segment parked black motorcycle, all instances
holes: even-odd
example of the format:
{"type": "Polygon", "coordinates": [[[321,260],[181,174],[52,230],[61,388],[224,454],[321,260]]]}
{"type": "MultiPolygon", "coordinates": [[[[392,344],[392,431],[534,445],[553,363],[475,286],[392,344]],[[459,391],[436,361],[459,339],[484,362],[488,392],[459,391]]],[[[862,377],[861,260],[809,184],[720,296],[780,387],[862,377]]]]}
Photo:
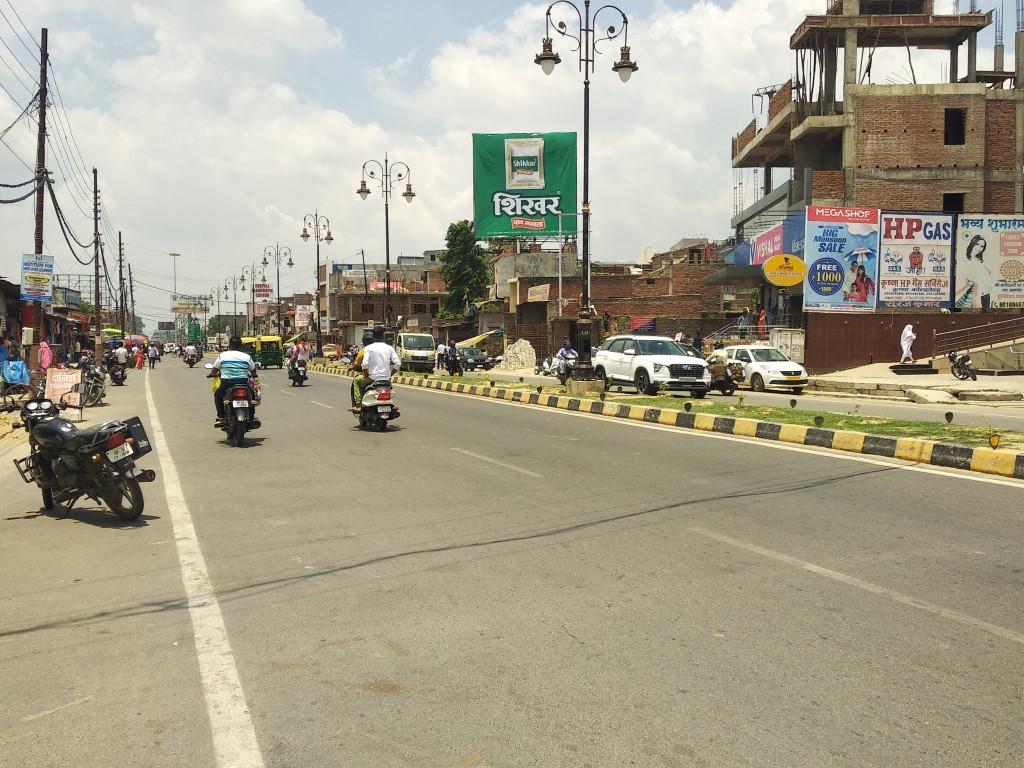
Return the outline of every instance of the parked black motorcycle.
{"type": "Polygon", "coordinates": [[[461,351],[454,347],[449,347],[445,357],[445,366],[448,374],[453,377],[464,375],[464,368],[461,351]]]}
{"type": "MultiPolygon", "coordinates": [[[[153,481],[156,477],[154,470],[141,470],[136,467],[136,460],[153,450],[140,418],[133,417],[125,421],[111,421],[83,430],[59,416],[64,404],[41,397],[24,402],[20,412],[22,422],[18,427],[26,429],[29,435],[30,455],[13,462],[25,483],[34,483],[41,489],[44,509],[50,510],[60,503],[69,509],[83,496],[106,505],[124,521],[135,520],[143,511],[144,499],[140,483],[153,481]]],[[[15,405],[6,411],[18,410],[15,405]]]]}
{"type": "Polygon", "coordinates": [[[107,370],[102,366],[90,366],[86,371],[80,390],[82,402],[86,407],[92,407],[100,404],[106,395],[106,382],[107,370]]]}
{"type": "Polygon", "coordinates": [[[969,378],[975,381],[977,380],[977,372],[973,367],[970,355],[965,352],[961,353],[954,351],[950,351],[947,356],[951,366],[951,371],[955,378],[959,380],[965,380],[969,378]]]}

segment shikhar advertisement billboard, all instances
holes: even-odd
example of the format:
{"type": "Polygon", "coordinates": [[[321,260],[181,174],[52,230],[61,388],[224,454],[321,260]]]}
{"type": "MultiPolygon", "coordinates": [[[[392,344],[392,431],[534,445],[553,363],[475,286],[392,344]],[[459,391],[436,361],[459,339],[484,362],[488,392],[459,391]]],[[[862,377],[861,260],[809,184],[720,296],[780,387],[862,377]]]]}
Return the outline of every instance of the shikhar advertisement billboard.
{"type": "Polygon", "coordinates": [[[807,210],[804,260],[808,269],[803,291],[804,311],[837,312],[875,312],[877,300],[878,258],[880,211],[875,209],[822,206],[809,206],[807,210]]]}
{"type": "Polygon", "coordinates": [[[951,252],[953,236],[953,219],[952,215],[908,213],[883,213],[882,218],[878,286],[878,305],[884,307],[950,307],[952,272],[951,252]]]}
{"type": "Polygon", "coordinates": [[[577,161],[576,134],[572,132],[542,133],[472,134],[475,232],[478,239],[535,236],[556,236],[560,233],[574,233],[577,227],[575,214],[577,206],[577,161]]]}
{"type": "Polygon", "coordinates": [[[954,303],[958,309],[1024,308],[1024,216],[1016,215],[960,214],[958,221],[954,303]]]}

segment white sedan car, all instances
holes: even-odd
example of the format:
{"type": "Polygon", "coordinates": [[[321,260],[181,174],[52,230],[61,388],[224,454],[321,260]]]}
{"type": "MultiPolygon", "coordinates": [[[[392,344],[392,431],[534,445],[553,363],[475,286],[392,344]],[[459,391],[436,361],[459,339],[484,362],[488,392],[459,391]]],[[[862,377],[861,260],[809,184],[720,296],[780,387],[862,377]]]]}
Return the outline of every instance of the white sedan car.
{"type": "Polygon", "coordinates": [[[777,348],[759,345],[737,345],[724,348],[728,359],[740,362],[744,365],[745,379],[754,391],[762,392],[767,388],[788,388],[795,394],[800,394],[808,383],[808,375],[803,366],[793,361],[777,348]]]}

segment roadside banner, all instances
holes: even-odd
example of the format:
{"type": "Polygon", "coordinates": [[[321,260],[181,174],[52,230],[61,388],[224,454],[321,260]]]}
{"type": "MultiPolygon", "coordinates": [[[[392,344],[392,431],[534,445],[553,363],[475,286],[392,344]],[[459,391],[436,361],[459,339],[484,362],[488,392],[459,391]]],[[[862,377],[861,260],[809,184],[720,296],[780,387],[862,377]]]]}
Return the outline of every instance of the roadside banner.
{"type": "Polygon", "coordinates": [[[751,257],[751,264],[756,266],[764,263],[772,257],[783,252],[784,232],[784,224],[780,223],[754,238],[751,257]]]}
{"type": "Polygon", "coordinates": [[[960,214],[958,220],[957,243],[955,263],[955,281],[954,304],[958,309],[1024,308],[1024,217],[1018,215],[960,214]]]}
{"type": "Polygon", "coordinates": [[[767,282],[780,287],[792,287],[803,283],[807,274],[807,268],[805,262],[797,255],[781,253],[773,256],[762,264],[763,275],[767,282]]]}
{"type": "Polygon", "coordinates": [[[527,302],[545,302],[549,301],[550,293],[550,284],[545,284],[543,285],[529,287],[527,293],[527,302]]]}
{"type": "Polygon", "coordinates": [[[638,333],[654,333],[656,324],[654,317],[640,317],[631,317],[631,332],[638,333]]]}
{"type": "Polygon", "coordinates": [[[24,302],[35,301],[47,303],[52,302],[53,294],[54,259],[52,255],[42,254],[23,254],[21,264],[21,291],[20,300],[24,302]]]}
{"type": "Polygon", "coordinates": [[[805,256],[807,275],[804,281],[804,311],[837,312],[874,312],[877,304],[878,257],[880,213],[879,209],[820,206],[808,206],[806,215],[805,256]]]}
{"type": "Polygon", "coordinates": [[[953,221],[952,215],[916,213],[882,213],[878,291],[878,305],[886,307],[949,307],[951,298],[953,221]]]}
{"type": "Polygon", "coordinates": [[[72,407],[81,407],[80,395],[74,388],[83,382],[84,371],[79,369],[59,369],[50,367],[46,373],[46,397],[56,403],[60,403],[63,395],[63,402],[72,407]]]}
{"type": "Polygon", "coordinates": [[[577,230],[575,214],[577,202],[577,153],[575,132],[542,133],[472,134],[475,233],[478,240],[503,237],[556,236],[561,232],[571,233],[577,230]]]}

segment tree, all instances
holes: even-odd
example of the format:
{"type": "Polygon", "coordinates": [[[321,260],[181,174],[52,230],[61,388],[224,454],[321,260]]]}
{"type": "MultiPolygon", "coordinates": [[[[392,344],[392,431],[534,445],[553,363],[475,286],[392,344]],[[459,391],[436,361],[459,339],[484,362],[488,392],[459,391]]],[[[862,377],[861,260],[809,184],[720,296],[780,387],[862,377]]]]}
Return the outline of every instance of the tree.
{"type": "Polygon", "coordinates": [[[444,313],[451,315],[462,315],[468,303],[486,295],[491,276],[491,265],[486,252],[476,241],[474,225],[467,220],[451,223],[446,234],[446,249],[440,257],[440,273],[447,286],[448,293],[443,306],[444,313]]]}

